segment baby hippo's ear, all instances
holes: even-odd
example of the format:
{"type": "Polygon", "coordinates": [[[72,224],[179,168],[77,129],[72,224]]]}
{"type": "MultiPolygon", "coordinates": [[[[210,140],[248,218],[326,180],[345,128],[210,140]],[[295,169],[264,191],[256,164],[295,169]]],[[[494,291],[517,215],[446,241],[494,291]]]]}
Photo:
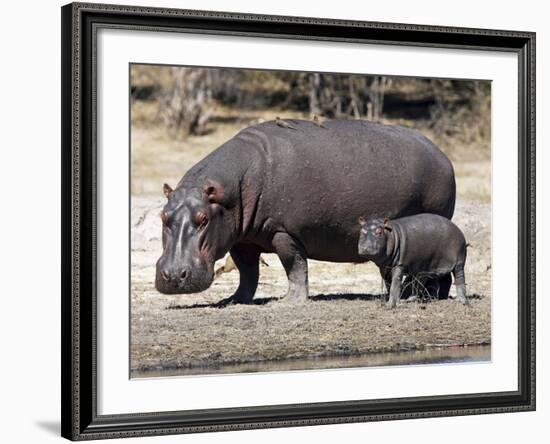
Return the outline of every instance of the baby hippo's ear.
{"type": "Polygon", "coordinates": [[[389,225],[390,220],[388,219],[390,218],[385,218],[384,223],[384,228],[389,231],[390,231],[391,233],[392,229],[389,225]]]}
{"type": "Polygon", "coordinates": [[[358,219],[358,224],[359,222],[360,226],[364,226],[366,221],[365,220],[361,215],[358,219]]]}

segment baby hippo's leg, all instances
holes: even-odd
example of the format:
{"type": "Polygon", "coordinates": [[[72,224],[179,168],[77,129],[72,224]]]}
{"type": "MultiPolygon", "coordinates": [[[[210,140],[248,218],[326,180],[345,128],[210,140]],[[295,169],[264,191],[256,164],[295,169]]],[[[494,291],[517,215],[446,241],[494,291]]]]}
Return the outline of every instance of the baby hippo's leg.
{"type": "Polygon", "coordinates": [[[453,272],[455,280],[455,284],[457,289],[457,300],[463,304],[467,304],[468,302],[466,298],[465,278],[464,271],[464,264],[460,263],[456,265],[456,266],[453,272]]]}
{"type": "Polygon", "coordinates": [[[387,303],[387,307],[394,308],[399,300],[401,293],[401,286],[403,274],[403,267],[394,267],[392,270],[392,278],[389,299],[387,303]]]}
{"type": "Polygon", "coordinates": [[[386,293],[389,294],[391,287],[391,281],[392,283],[391,274],[391,269],[389,268],[384,268],[382,266],[379,270],[381,277],[384,282],[386,293]]]}

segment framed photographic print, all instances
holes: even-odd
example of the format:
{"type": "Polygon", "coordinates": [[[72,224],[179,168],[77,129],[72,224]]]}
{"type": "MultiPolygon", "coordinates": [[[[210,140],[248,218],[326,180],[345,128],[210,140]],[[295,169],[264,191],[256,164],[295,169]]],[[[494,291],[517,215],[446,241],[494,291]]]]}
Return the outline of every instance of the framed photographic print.
{"type": "Polygon", "coordinates": [[[521,411],[535,409],[535,34],[522,32],[74,3],[62,7],[62,436],[75,440],[521,411]]]}

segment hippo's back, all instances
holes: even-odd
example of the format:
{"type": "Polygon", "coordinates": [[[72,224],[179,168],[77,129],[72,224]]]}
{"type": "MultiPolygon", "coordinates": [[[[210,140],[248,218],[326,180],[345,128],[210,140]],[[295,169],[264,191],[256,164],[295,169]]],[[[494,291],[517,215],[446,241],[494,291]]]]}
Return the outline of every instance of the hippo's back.
{"type": "Polygon", "coordinates": [[[400,127],[355,120],[339,120],[323,122],[325,129],[309,121],[288,119],[288,123],[297,129],[281,128],[274,122],[268,122],[245,129],[235,137],[234,141],[253,145],[266,157],[262,195],[259,214],[268,218],[273,229],[288,232],[303,242],[309,257],[325,260],[349,262],[362,260],[357,254],[358,229],[357,220],[359,216],[396,218],[421,213],[435,213],[450,219],[453,215],[455,200],[455,184],[453,168],[448,158],[433,143],[416,131],[400,127]]]}

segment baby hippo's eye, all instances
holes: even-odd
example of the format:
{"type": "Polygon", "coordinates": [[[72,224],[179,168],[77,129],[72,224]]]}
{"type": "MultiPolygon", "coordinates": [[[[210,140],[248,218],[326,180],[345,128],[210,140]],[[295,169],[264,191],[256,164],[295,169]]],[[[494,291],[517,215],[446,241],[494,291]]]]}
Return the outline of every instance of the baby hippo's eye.
{"type": "Polygon", "coordinates": [[[208,220],[206,214],[201,211],[199,211],[195,216],[195,223],[198,228],[201,229],[207,224],[208,220]]]}
{"type": "Polygon", "coordinates": [[[383,229],[381,227],[377,227],[375,231],[376,238],[377,237],[381,237],[383,232],[383,229]]]}

